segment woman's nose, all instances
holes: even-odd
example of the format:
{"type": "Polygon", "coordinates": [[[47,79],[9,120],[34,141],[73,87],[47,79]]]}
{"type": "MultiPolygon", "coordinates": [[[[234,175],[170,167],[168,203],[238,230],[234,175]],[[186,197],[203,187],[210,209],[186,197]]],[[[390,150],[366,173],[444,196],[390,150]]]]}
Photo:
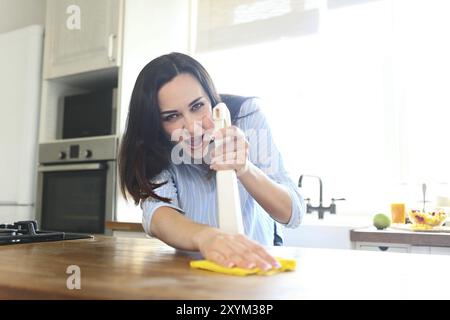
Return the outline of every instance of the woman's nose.
{"type": "Polygon", "coordinates": [[[185,121],[185,128],[189,133],[192,136],[197,136],[202,134],[202,122],[197,119],[190,117],[192,118],[187,118],[186,116],[185,121]]]}

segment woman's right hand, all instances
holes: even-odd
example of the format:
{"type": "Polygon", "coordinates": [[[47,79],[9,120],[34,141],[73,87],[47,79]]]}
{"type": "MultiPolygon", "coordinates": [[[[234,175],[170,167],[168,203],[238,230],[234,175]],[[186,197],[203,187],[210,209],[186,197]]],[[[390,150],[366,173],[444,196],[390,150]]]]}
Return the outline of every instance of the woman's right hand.
{"type": "Polygon", "coordinates": [[[263,246],[241,234],[236,235],[225,233],[217,229],[209,227],[206,227],[197,233],[197,243],[199,250],[205,259],[212,261],[226,267],[238,267],[248,269],[257,267],[264,271],[280,267],[279,263],[267,252],[263,246]]]}

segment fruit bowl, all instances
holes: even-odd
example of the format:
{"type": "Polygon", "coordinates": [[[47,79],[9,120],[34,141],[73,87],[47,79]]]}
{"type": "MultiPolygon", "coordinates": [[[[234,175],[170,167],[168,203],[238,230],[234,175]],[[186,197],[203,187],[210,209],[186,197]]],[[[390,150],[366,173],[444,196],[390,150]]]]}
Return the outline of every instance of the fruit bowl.
{"type": "Polygon", "coordinates": [[[426,230],[441,226],[444,224],[447,218],[447,213],[441,209],[436,209],[438,210],[428,212],[424,212],[421,210],[410,210],[408,213],[410,219],[413,224],[413,229],[421,229],[426,230]]]}

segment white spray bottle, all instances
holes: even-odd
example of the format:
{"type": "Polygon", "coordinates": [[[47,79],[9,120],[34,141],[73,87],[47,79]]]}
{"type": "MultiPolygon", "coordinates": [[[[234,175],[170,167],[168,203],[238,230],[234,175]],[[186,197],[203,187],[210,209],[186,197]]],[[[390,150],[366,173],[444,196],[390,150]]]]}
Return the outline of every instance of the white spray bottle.
{"type": "MultiPolygon", "coordinates": [[[[218,214],[219,228],[224,231],[235,234],[244,233],[243,223],[241,210],[239,193],[236,172],[231,168],[230,170],[220,170],[216,172],[217,194],[218,214]]],[[[230,113],[227,107],[224,103],[219,103],[213,110],[213,118],[216,131],[217,130],[231,126],[231,122],[230,113]]]]}

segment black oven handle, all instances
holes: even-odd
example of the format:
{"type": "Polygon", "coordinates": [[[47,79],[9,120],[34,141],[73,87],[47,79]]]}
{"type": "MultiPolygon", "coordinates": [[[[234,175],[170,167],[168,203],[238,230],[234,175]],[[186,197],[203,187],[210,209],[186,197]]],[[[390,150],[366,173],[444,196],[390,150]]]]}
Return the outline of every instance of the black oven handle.
{"type": "Polygon", "coordinates": [[[86,164],[73,164],[55,165],[39,166],[38,171],[41,172],[52,172],[71,171],[75,171],[96,170],[101,170],[105,168],[105,165],[101,163],[90,163],[86,164]]]}

